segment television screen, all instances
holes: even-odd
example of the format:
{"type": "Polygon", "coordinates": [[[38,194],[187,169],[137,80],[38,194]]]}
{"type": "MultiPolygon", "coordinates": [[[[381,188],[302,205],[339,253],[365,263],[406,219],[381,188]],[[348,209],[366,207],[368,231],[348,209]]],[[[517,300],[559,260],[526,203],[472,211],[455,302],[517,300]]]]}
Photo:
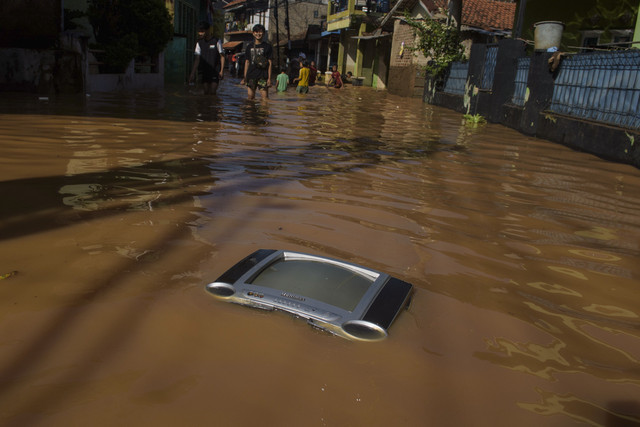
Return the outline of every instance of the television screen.
{"type": "Polygon", "coordinates": [[[259,286],[270,288],[323,302],[350,312],[354,310],[366,292],[374,281],[374,279],[339,266],[322,262],[307,260],[292,260],[280,259],[261,271],[250,283],[259,286]]]}
{"type": "Polygon", "coordinates": [[[401,309],[409,303],[412,285],[382,272],[376,271],[351,263],[325,257],[284,250],[259,249],[238,262],[219,276],[217,280],[206,285],[206,290],[216,297],[230,302],[267,310],[281,310],[305,319],[314,326],[345,338],[372,341],[384,339],[390,326],[401,309]]]}

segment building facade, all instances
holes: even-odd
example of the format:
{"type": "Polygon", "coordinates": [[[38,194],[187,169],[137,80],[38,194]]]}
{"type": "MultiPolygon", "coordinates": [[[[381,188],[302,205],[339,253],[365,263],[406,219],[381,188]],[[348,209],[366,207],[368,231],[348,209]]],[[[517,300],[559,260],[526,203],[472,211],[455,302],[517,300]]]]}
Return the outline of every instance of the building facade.
{"type": "MultiPolygon", "coordinates": [[[[425,67],[429,59],[420,52],[412,50],[417,44],[417,39],[412,27],[404,21],[402,16],[398,13],[395,18],[391,48],[389,67],[388,91],[402,96],[423,97],[425,78],[425,67]]],[[[461,36],[467,57],[473,43],[497,43],[500,39],[510,36],[514,21],[516,5],[513,1],[481,0],[464,0],[461,16],[461,36]]],[[[417,20],[436,19],[448,10],[448,0],[401,0],[398,10],[408,12],[412,19],[417,20]]]]}

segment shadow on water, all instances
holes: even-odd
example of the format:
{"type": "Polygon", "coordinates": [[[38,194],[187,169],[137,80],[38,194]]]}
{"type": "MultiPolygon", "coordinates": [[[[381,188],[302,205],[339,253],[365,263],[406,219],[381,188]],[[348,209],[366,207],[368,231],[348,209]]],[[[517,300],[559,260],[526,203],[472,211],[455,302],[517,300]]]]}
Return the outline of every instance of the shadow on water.
{"type": "Polygon", "coordinates": [[[610,403],[607,408],[607,417],[605,425],[607,427],[629,427],[638,426],[640,423],[640,400],[635,401],[630,399],[631,400],[615,401],[610,403]]]}
{"type": "Polygon", "coordinates": [[[251,101],[240,97],[204,96],[190,93],[183,90],[125,93],[98,93],[91,95],[63,95],[42,99],[30,94],[16,93],[4,94],[0,102],[0,114],[23,114],[24,110],[34,115],[63,115],[83,117],[106,117],[126,119],[179,121],[186,122],[207,122],[226,121],[259,126],[268,125],[268,107],[259,100],[251,101]],[[16,109],[14,105],[20,105],[21,109],[16,109]]]}
{"type": "MultiPolygon", "coordinates": [[[[318,142],[283,146],[257,154],[253,151],[237,150],[221,159],[210,157],[191,157],[159,162],[147,162],[138,166],[111,169],[99,172],[0,181],[0,196],[3,202],[0,208],[0,238],[12,238],[63,226],[74,221],[110,215],[121,210],[144,209],[154,204],[169,204],[202,194],[184,189],[215,183],[215,171],[234,170],[233,159],[256,159],[248,163],[253,170],[268,174],[278,170],[277,178],[301,179],[373,166],[381,163],[412,158],[428,157],[438,152],[466,150],[466,145],[444,140],[437,134],[407,141],[397,140],[394,131],[384,136],[379,129],[373,129],[374,137],[360,136],[337,138],[332,131],[327,138],[323,133],[324,123],[310,122],[309,127],[316,130],[318,142]],[[284,164],[287,169],[284,175],[281,170],[284,164]]],[[[132,93],[101,93],[88,97],[74,95],[60,96],[41,101],[31,94],[11,94],[0,99],[0,114],[23,114],[24,110],[34,115],[62,115],[182,121],[195,123],[220,122],[267,128],[271,125],[268,103],[247,100],[242,96],[227,96],[222,103],[220,97],[207,97],[194,95],[183,89],[168,92],[132,93]]],[[[373,122],[383,122],[381,113],[371,112],[367,119],[373,122]]],[[[257,185],[255,181],[248,179],[238,185],[244,189],[257,185]]],[[[356,104],[347,110],[354,110],[360,101],[352,97],[342,100],[356,104]]]]}
{"type": "Polygon", "coordinates": [[[114,215],[121,211],[142,210],[152,210],[156,207],[177,203],[204,193],[203,186],[212,185],[216,181],[210,174],[209,161],[202,159],[181,159],[164,162],[146,164],[136,167],[120,168],[101,172],[72,175],[41,177],[0,182],[0,196],[4,202],[0,207],[0,239],[16,238],[65,226],[78,221],[98,219],[102,217],[114,215]]]}
{"type": "MultiPolygon", "coordinates": [[[[211,172],[212,159],[195,158],[144,165],[136,168],[118,169],[97,173],[7,181],[0,183],[0,196],[3,201],[0,210],[0,239],[10,239],[63,227],[74,222],[95,220],[130,210],[151,210],[155,207],[174,204],[208,193],[208,189],[217,181],[211,172]]],[[[32,339],[27,347],[2,366],[0,373],[0,397],[10,394],[32,367],[47,357],[49,351],[57,347],[69,329],[91,309],[91,303],[99,300],[118,288],[125,278],[144,268],[144,264],[134,260],[125,260],[107,277],[95,282],[91,288],[67,303],[67,307],[32,339]]],[[[109,332],[103,335],[98,346],[83,356],[85,360],[103,359],[117,352],[120,344],[128,340],[126,331],[132,331],[132,326],[149,310],[133,305],[126,313],[121,310],[117,323],[109,326],[109,332]]],[[[152,252],[163,254],[157,263],[175,254],[170,250],[162,250],[187,231],[182,227],[163,235],[159,234],[149,247],[152,252]]],[[[50,405],[64,396],[34,392],[23,408],[25,412],[50,405]]],[[[246,191],[273,184],[271,180],[253,180],[249,178],[240,182],[233,188],[226,187],[224,191],[232,193],[246,191]]],[[[63,383],[74,384],[74,380],[88,375],[93,368],[90,363],[78,365],[63,383]]],[[[241,226],[220,230],[219,237],[230,238],[241,226]]],[[[183,224],[191,222],[185,218],[183,224]]]]}
{"type": "MultiPolygon", "coordinates": [[[[78,221],[98,219],[102,217],[114,215],[122,211],[147,210],[182,202],[197,196],[207,195],[216,182],[216,172],[224,172],[235,169],[239,164],[212,157],[190,157],[107,170],[99,172],[0,181],[0,239],[10,239],[58,228],[78,221]]],[[[387,151],[386,144],[368,139],[357,139],[353,141],[338,140],[332,144],[311,144],[307,146],[280,147],[278,152],[273,152],[245,164],[246,178],[237,184],[236,191],[253,191],[281,180],[302,180],[357,169],[372,167],[383,162],[408,157],[407,153],[387,151]],[[252,179],[259,174],[261,180],[252,179]],[[282,172],[283,163],[288,167],[282,172]]],[[[238,150],[226,157],[248,159],[256,156],[255,152],[238,150]]],[[[248,107],[252,123],[262,120],[262,113],[252,107],[248,107]]],[[[428,155],[426,151],[420,157],[428,155]]]]}
{"type": "MultiPolygon", "coordinates": [[[[311,127],[323,142],[302,144],[280,144],[275,148],[257,152],[240,148],[225,153],[223,157],[213,155],[186,157],[165,161],[146,162],[138,166],[118,167],[95,172],[0,181],[0,239],[6,241],[62,228],[81,222],[91,222],[119,215],[124,211],[150,211],[221,191],[227,194],[238,194],[276,185],[284,180],[303,180],[376,165],[385,162],[404,158],[409,154],[426,157],[436,151],[437,137],[427,144],[415,139],[392,148],[394,133],[383,137],[378,129],[372,129],[372,136],[348,136],[338,139],[333,132],[325,134],[322,123],[310,123],[311,127]],[[236,159],[243,159],[241,164],[243,177],[219,188],[218,174],[236,170],[239,166],[236,159]]],[[[241,96],[230,97],[224,101],[183,93],[160,93],[146,94],[97,94],[90,97],[61,97],[44,100],[18,95],[0,100],[0,114],[59,115],[85,117],[108,117],[119,119],[181,121],[191,123],[222,122],[233,125],[267,128],[273,123],[267,103],[248,101],[241,96]]],[[[0,397],[9,395],[21,382],[21,378],[48,355],[69,332],[70,328],[90,310],[90,304],[117,290],[125,278],[144,268],[144,264],[135,259],[122,260],[112,273],[94,282],[90,288],[70,301],[24,348],[3,365],[0,371],[0,397]]],[[[117,323],[109,325],[99,344],[83,357],[88,360],[116,353],[121,343],[127,341],[127,332],[147,311],[133,305],[127,312],[121,312],[117,323]]],[[[170,243],[189,231],[187,225],[162,234],[158,233],[148,248],[159,255],[158,263],[171,256],[170,243]]],[[[63,397],[43,391],[32,393],[24,404],[24,411],[53,404],[63,397]]],[[[86,363],[68,374],[68,382],[90,374],[93,365],[86,363]]],[[[241,229],[241,218],[237,218],[237,227],[228,227],[217,232],[220,239],[228,240],[241,229]]],[[[301,109],[299,102],[292,103],[293,108],[301,109]]],[[[340,117],[335,117],[336,124],[344,120],[340,117]]],[[[191,219],[185,218],[182,224],[189,224],[191,219]]],[[[376,120],[376,112],[368,120],[376,120]]],[[[323,108],[310,104],[308,108],[323,108]]],[[[193,206],[191,215],[199,208],[193,206]]]]}
{"type": "MultiPolygon", "coordinates": [[[[0,181],[0,239],[8,240],[62,228],[80,222],[89,222],[117,215],[124,211],[151,210],[180,203],[196,197],[213,193],[218,180],[215,173],[233,170],[238,166],[233,159],[256,157],[255,151],[236,150],[223,158],[209,157],[188,157],[96,172],[0,181]]],[[[253,161],[244,162],[244,178],[222,189],[226,193],[233,194],[257,190],[287,180],[321,176],[347,170],[351,167],[369,167],[383,160],[382,156],[372,154],[371,150],[381,145],[367,139],[356,143],[349,156],[350,166],[335,162],[335,158],[326,155],[329,149],[341,151],[344,141],[337,141],[335,145],[281,147],[276,151],[261,154],[253,161]],[[354,156],[364,156],[363,162],[354,161],[354,156]],[[283,174],[282,162],[288,166],[283,174]]],[[[10,394],[32,367],[47,357],[48,352],[55,348],[68,331],[90,308],[91,303],[99,300],[118,288],[125,278],[144,268],[137,260],[124,260],[111,274],[94,283],[90,289],[68,302],[67,306],[38,333],[23,350],[2,366],[0,373],[0,397],[10,394]]],[[[146,314],[146,310],[131,306],[127,313],[121,313],[116,324],[111,325],[93,351],[83,357],[89,360],[117,352],[119,345],[127,340],[127,331],[146,314]]],[[[99,111],[89,109],[98,116],[107,113],[124,118],[158,118],[162,115],[148,112],[160,100],[116,98],[121,102],[109,101],[109,107],[99,111]],[[146,114],[138,111],[137,106],[142,106],[146,114]]],[[[184,102],[182,120],[217,121],[224,117],[222,109],[209,99],[193,98],[184,102]]],[[[247,125],[263,126],[268,124],[268,108],[260,103],[241,101],[237,122],[247,125]]],[[[189,231],[182,227],[163,235],[158,233],[153,244],[149,245],[151,251],[162,254],[158,262],[172,255],[171,250],[164,250],[170,243],[189,231]]],[[[55,396],[43,391],[40,395],[33,393],[23,409],[38,408],[55,403],[62,395],[55,396]]],[[[69,372],[68,381],[88,375],[92,368],[90,363],[69,372]]],[[[238,226],[219,231],[218,237],[229,239],[241,226],[242,219],[238,218],[238,226]]],[[[37,114],[52,113],[58,109],[39,105],[34,108],[37,114]]],[[[176,119],[173,107],[161,110],[170,113],[164,119],[176,119]]],[[[70,114],[68,101],[64,101],[65,114],[70,114]]]]}
{"type": "MultiPolygon", "coordinates": [[[[208,193],[216,183],[214,158],[186,157],[168,161],[148,163],[132,167],[111,169],[99,172],[0,181],[0,239],[9,240],[64,227],[77,222],[90,221],[116,215],[123,211],[148,210],[178,203],[208,193]]],[[[142,96],[102,95],[103,99],[63,98],[48,101],[33,99],[21,99],[23,108],[16,108],[12,102],[0,102],[2,114],[48,114],[145,119],[179,120],[197,123],[224,119],[222,107],[215,99],[189,96],[168,96],[160,93],[142,96]]],[[[31,337],[28,345],[10,360],[3,364],[0,374],[0,396],[8,396],[35,364],[46,358],[49,351],[55,349],[71,327],[90,309],[90,304],[113,292],[125,278],[144,268],[137,260],[125,260],[108,276],[94,282],[91,288],[73,300],[35,336],[31,337]]],[[[83,358],[90,361],[117,352],[120,344],[127,341],[127,332],[148,311],[133,305],[127,312],[121,312],[117,323],[110,326],[96,347],[83,358]]],[[[233,122],[258,126],[268,124],[266,108],[259,104],[242,100],[236,102],[240,114],[225,118],[233,122]]],[[[63,397],[43,391],[32,393],[22,409],[25,413],[51,405],[63,397]]],[[[182,226],[173,231],[158,235],[150,249],[168,258],[173,252],[161,249],[188,231],[182,226]]],[[[238,181],[236,188],[225,187],[225,191],[235,193],[274,183],[269,180],[249,180],[238,181]]],[[[93,368],[87,363],[68,374],[68,383],[73,385],[73,380],[88,375],[93,368]]],[[[231,236],[237,228],[230,227],[219,232],[231,236]]],[[[269,168],[264,168],[259,173],[268,174],[269,168]]],[[[14,408],[12,412],[20,414],[20,408],[14,408]]],[[[218,163],[217,168],[227,169],[218,163]]]]}
{"type": "MultiPolygon", "coordinates": [[[[89,99],[37,101],[25,109],[33,114],[47,114],[161,120],[193,123],[194,133],[204,127],[202,139],[217,144],[215,124],[241,128],[244,133],[237,137],[255,136],[251,146],[228,144],[225,148],[206,154],[183,154],[188,147],[177,150],[174,160],[146,161],[136,166],[116,167],[94,172],[0,181],[0,240],[10,240],[63,228],[81,222],[92,222],[116,216],[126,211],[151,211],[176,205],[201,197],[225,195],[225,202],[232,203],[248,192],[278,193],[278,185],[294,181],[314,186],[314,178],[423,158],[430,159],[435,153],[464,154],[468,149],[466,138],[473,130],[460,130],[457,137],[443,137],[441,133],[408,133],[378,111],[350,116],[363,101],[356,98],[342,98],[350,107],[334,111],[323,110],[322,120],[311,121],[321,107],[312,103],[312,97],[302,102],[286,102],[292,108],[282,115],[271,114],[269,103],[247,101],[241,96],[217,99],[194,96],[184,93],[126,96],[118,95],[95,95],[89,99]],[[305,132],[303,138],[289,138],[279,131],[305,132]],[[377,126],[383,122],[395,124],[385,127],[377,126]]],[[[32,368],[48,356],[91,309],[90,305],[121,287],[126,278],[145,269],[145,264],[135,259],[124,259],[110,273],[93,281],[87,292],[73,298],[0,369],[0,397],[11,395],[32,368]]],[[[538,343],[511,343],[507,338],[487,338],[486,351],[474,353],[474,358],[515,371],[523,366],[539,368],[538,377],[551,382],[555,373],[572,373],[576,366],[563,361],[573,353],[549,345],[538,364],[533,358],[540,350],[538,343]],[[557,353],[558,364],[548,358],[557,353]]],[[[494,302],[500,300],[512,316],[532,323],[544,318],[564,317],[554,323],[562,326],[557,335],[579,334],[580,327],[571,323],[582,314],[522,293],[515,300],[506,292],[492,295],[491,303],[474,301],[476,305],[492,308],[494,302]],[[545,311],[533,313],[517,306],[528,299],[545,311]]],[[[120,313],[117,322],[106,326],[99,343],[81,356],[86,360],[103,359],[115,354],[132,336],[132,325],[140,321],[150,309],[132,305],[120,313]]],[[[161,255],[153,262],[161,263],[176,255],[170,243],[189,233],[195,216],[206,209],[194,204],[176,229],[159,228],[147,248],[161,255]]],[[[223,228],[215,228],[213,240],[229,241],[240,233],[243,221],[265,207],[271,207],[281,199],[270,200],[265,196],[243,214],[245,218],[235,218],[223,228]]],[[[35,391],[13,413],[54,405],[64,397],[44,387],[35,391]]],[[[612,402],[607,426],[626,425],[626,414],[637,417],[637,402],[612,402]]],[[[81,384],[74,384],[73,380],[91,374],[96,365],[86,362],[64,375],[65,393],[80,393],[81,384]]],[[[410,191],[424,191],[430,207],[446,209],[436,203],[442,192],[455,203],[466,202],[467,193],[457,200],[451,195],[460,188],[437,188],[442,191],[433,198],[425,182],[422,187],[410,191]]],[[[468,292],[461,284],[444,292],[466,302],[480,292],[481,284],[468,279],[468,292]]],[[[563,404],[579,413],[600,415],[601,409],[567,399],[563,404]]],[[[595,316],[588,320],[614,328],[637,329],[637,322],[603,322],[595,316]]],[[[438,174],[447,175],[447,168],[434,168],[428,177],[441,186],[438,174]]],[[[563,396],[541,395],[541,401],[551,407],[563,396]]],[[[617,377],[604,368],[595,372],[607,378],[624,379],[624,371],[617,377]]],[[[454,235],[460,239],[472,239],[473,235],[461,224],[462,232],[454,235]]],[[[19,112],[0,101],[2,112],[8,115],[19,112]]],[[[408,208],[397,216],[422,214],[408,208]]],[[[415,224],[438,227],[436,223],[428,224],[416,217],[415,224]]],[[[339,193],[342,183],[331,181],[339,193]]],[[[416,241],[425,236],[416,232],[416,241]]],[[[455,162],[470,161],[456,157],[455,162]]],[[[623,359],[621,367],[631,364],[623,359]]]]}

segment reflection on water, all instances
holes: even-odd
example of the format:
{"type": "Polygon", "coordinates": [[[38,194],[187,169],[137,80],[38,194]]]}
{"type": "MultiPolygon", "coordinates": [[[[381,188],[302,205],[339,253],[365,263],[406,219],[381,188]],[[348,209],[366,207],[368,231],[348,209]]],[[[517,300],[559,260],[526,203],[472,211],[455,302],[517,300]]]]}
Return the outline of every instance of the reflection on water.
{"type": "Polygon", "coordinates": [[[311,425],[420,425],[427,419],[434,425],[621,425],[640,421],[640,320],[636,294],[640,232],[640,172],[628,166],[614,164],[493,125],[468,128],[457,113],[365,88],[328,89],[318,85],[309,95],[276,94],[267,102],[251,102],[235,80],[225,80],[217,97],[194,96],[181,87],[151,94],[93,94],[87,97],[53,97],[46,103],[24,94],[0,98],[0,403],[2,424],[65,425],[83,422],[96,413],[104,414],[105,423],[143,424],[294,425],[303,417],[311,425]],[[289,317],[220,304],[207,296],[202,287],[242,257],[258,248],[284,248],[335,257],[381,270],[413,283],[417,289],[410,309],[399,317],[385,342],[374,344],[353,343],[331,337],[289,317]]]}

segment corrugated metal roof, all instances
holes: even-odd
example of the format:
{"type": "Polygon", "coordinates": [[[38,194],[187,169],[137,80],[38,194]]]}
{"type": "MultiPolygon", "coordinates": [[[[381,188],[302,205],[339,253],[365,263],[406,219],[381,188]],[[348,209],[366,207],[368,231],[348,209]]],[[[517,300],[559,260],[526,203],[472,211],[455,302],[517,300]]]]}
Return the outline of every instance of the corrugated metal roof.
{"type": "Polygon", "coordinates": [[[240,45],[244,42],[242,41],[231,41],[224,43],[222,47],[224,48],[222,49],[233,49],[239,45],[240,45]]]}

